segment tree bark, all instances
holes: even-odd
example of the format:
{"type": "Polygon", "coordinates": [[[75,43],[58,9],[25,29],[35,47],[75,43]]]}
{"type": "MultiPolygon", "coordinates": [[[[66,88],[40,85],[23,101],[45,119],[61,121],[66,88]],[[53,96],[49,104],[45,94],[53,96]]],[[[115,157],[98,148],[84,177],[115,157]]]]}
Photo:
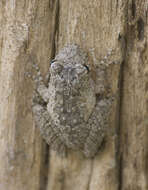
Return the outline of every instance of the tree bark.
{"type": "MultiPolygon", "coordinates": [[[[5,190],[46,190],[113,190],[148,190],[147,180],[148,176],[147,171],[147,157],[148,153],[147,149],[148,143],[147,139],[148,133],[147,129],[148,123],[148,71],[147,60],[148,50],[147,46],[148,26],[147,22],[148,4],[147,0],[106,0],[102,1],[94,0],[43,0],[10,0],[6,1],[2,0],[0,4],[0,101],[0,163],[1,167],[0,172],[0,189],[5,190]],[[62,158],[49,148],[40,136],[38,129],[35,128],[34,122],[32,117],[31,104],[33,89],[33,83],[25,77],[25,73],[31,70],[32,61],[36,63],[40,66],[43,77],[48,72],[49,62],[61,48],[69,43],[75,43],[80,45],[89,55],[90,64],[94,64],[95,68],[111,48],[114,52],[109,59],[109,63],[116,62],[108,67],[106,75],[112,92],[116,97],[114,102],[105,144],[94,159],[87,159],[79,152],[69,150],[67,156],[62,158]]],[[[96,68],[96,84],[99,84],[99,76],[96,68]]]]}

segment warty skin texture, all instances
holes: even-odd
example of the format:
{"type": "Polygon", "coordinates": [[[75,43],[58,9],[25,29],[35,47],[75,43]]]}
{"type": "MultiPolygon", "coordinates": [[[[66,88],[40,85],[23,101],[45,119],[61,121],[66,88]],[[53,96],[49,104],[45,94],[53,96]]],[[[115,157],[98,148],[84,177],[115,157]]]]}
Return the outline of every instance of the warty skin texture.
{"type": "Polygon", "coordinates": [[[36,91],[33,100],[33,113],[36,125],[40,130],[41,134],[47,143],[55,150],[59,152],[64,152],[68,148],[75,150],[79,150],[83,152],[86,157],[90,158],[95,156],[101,146],[107,130],[109,113],[110,112],[111,100],[108,98],[103,97],[98,99],[95,93],[95,84],[91,77],[91,74],[88,67],[89,63],[88,62],[87,56],[78,45],[72,44],[63,48],[51,63],[50,72],[50,77],[47,87],[41,79],[37,79],[36,86],[36,91]]]}

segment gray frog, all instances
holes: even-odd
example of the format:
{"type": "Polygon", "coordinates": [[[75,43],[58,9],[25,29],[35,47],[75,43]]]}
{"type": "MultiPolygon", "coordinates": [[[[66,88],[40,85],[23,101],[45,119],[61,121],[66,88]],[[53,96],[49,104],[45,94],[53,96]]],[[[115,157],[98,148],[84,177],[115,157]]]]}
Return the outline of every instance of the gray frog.
{"type": "Polygon", "coordinates": [[[37,127],[39,128],[42,136],[45,140],[51,147],[53,149],[59,152],[65,151],[67,149],[79,150],[83,152],[86,157],[90,158],[95,156],[102,144],[103,140],[105,136],[108,125],[108,120],[110,111],[111,103],[110,99],[106,97],[97,98],[95,91],[95,84],[91,77],[91,72],[89,68],[89,65],[87,56],[78,45],[70,44],[63,48],[51,63],[50,71],[50,75],[48,85],[45,85],[41,77],[37,82],[35,95],[33,99],[33,113],[37,127]]]}

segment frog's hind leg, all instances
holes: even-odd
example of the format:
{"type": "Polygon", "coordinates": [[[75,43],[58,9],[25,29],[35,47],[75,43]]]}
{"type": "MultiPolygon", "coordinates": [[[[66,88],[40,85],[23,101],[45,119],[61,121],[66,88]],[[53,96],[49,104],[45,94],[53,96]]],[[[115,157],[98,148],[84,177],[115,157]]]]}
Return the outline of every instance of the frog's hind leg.
{"type": "MultiPolygon", "coordinates": [[[[26,72],[26,76],[29,78],[31,78],[35,85],[35,89],[36,91],[45,102],[48,102],[49,98],[48,88],[47,85],[45,85],[43,78],[41,74],[39,66],[37,64],[33,63],[32,65],[33,69],[37,72],[35,73],[37,74],[33,75],[32,74],[28,72],[27,74],[26,72]]],[[[45,77],[49,79],[49,74],[45,77]]]]}
{"type": "Polygon", "coordinates": [[[56,140],[56,135],[51,126],[51,120],[48,112],[45,108],[45,107],[39,104],[34,104],[32,107],[33,112],[36,126],[40,129],[41,134],[47,143],[49,144],[56,140]]]}
{"type": "Polygon", "coordinates": [[[57,152],[60,156],[65,157],[66,155],[66,147],[63,142],[62,142],[60,138],[60,134],[56,133],[54,129],[54,125],[51,121],[50,115],[46,109],[46,107],[36,102],[35,104],[34,102],[32,107],[34,115],[36,125],[40,130],[42,136],[46,142],[46,143],[50,145],[51,148],[57,152]]]}
{"type": "Polygon", "coordinates": [[[105,98],[97,102],[97,104],[91,116],[88,121],[87,126],[87,127],[89,130],[90,131],[87,137],[84,145],[84,149],[83,151],[86,157],[94,157],[95,155],[98,151],[102,145],[106,132],[106,131],[108,128],[109,117],[111,109],[112,101],[113,101],[112,98],[105,98]]]}

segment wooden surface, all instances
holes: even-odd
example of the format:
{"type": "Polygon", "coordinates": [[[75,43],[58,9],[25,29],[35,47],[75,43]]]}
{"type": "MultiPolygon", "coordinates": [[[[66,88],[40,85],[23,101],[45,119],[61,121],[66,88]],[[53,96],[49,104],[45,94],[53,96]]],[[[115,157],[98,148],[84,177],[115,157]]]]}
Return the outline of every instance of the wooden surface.
{"type": "MultiPolygon", "coordinates": [[[[103,0],[38,0],[9,0],[7,1],[1,0],[0,6],[0,101],[0,190],[111,190],[148,190],[147,181],[148,129],[148,50],[147,46],[148,26],[147,22],[148,4],[147,0],[103,0]],[[33,89],[33,82],[25,78],[25,73],[31,70],[31,61],[36,62],[40,67],[44,77],[49,69],[49,62],[59,50],[67,43],[77,43],[88,53],[90,60],[96,67],[99,62],[107,53],[109,49],[114,49],[114,54],[110,57],[110,62],[116,61],[119,63],[108,67],[107,74],[112,92],[116,95],[105,145],[94,159],[86,159],[80,152],[68,151],[67,157],[61,158],[45,144],[34,125],[31,108],[31,101],[33,89]]],[[[98,83],[99,77],[96,71],[96,80],[98,83]]]]}

